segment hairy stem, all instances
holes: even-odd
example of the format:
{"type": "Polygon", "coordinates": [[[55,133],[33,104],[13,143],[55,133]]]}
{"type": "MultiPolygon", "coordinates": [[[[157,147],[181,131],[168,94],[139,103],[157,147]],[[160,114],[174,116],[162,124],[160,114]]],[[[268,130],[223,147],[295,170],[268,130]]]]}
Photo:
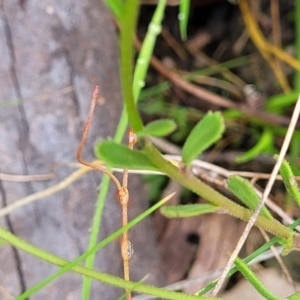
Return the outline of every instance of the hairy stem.
{"type": "MultiPolygon", "coordinates": [[[[147,285],[134,282],[127,281],[123,279],[107,274],[99,272],[79,266],[73,266],[72,271],[77,273],[111,285],[118,287],[136,291],[142,293],[150,294],[165,299],[170,299],[179,300],[183,299],[190,300],[196,300],[207,299],[207,298],[190,295],[184,295],[180,293],[165,290],[147,285]]],[[[58,266],[62,267],[66,266],[69,262],[59,257],[47,252],[40,249],[34,246],[15,236],[9,232],[0,227],[0,236],[14,246],[45,261],[49,262],[58,266]]],[[[15,299],[21,299],[19,296],[15,299]]],[[[218,299],[216,298],[209,298],[212,299],[218,299]]]]}
{"type": "MultiPolygon", "coordinates": [[[[216,206],[224,208],[224,212],[236,217],[247,222],[251,217],[253,212],[235,203],[212,188],[194,176],[190,174],[183,173],[176,167],[162,157],[158,151],[149,140],[147,140],[144,149],[150,159],[161,171],[187,188],[216,206]]],[[[297,240],[295,244],[299,244],[300,236],[295,233],[295,232],[276,221],[270,220],[264,217],[260,216],[256,220],[255,225],[260,227],[271,233],[281,237],[287,239],[294,235],[297,240]]]]}

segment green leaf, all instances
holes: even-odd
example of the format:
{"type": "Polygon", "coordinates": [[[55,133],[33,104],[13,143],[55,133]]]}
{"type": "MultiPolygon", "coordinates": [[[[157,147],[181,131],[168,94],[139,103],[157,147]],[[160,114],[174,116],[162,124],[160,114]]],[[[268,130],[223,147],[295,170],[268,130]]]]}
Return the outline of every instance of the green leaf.
{"type": "Polygon", "coordinates": [[[296,292],[296,293],[292,295],[287,298],[289,300],[299,300],[300,298],[300,292],[296,292]]]}
{"type": "Polygon", "coordinates": [[[189,204],[187,205],[169,206],[165,206],[160,209],[161,214],[169,218],[181,218],[197,216],[203,214],[210,213],[218,211],[221,211],[222,209],[213,205],[209,204],[189,204]]]}
{"type": "Polygon", "coordinates": [[[115,15],[119,20],[121,17],[122,11],[124,8],[124,3],[120,0],[104,0],[104,1],[106,4],[115,15]]]}
{"type": "Polygon", "coordinates": [[[132,150],[125,146],[117,143],[113,141],[104,141],[97,144],[95,148],[95,153],[97,157],[101,160],[105,161],[109,166],[123,169],[125,168],[132,169],[153,170],[157,171],[158,170],[148,158],[146,154],[142,151],[136,150],[132,150]]]}
{"type": "MultiPolygon", "coordinates": [[[[259,197],[256,193],[249,181],[239,176],[235,175],[229,177],[227,181],[227,185],[228,189],[253,211],[255,210],[260,201],[259,197]]],[[[261,209],[260,215],[272,220],[273,218],[271,214],[265,206],[263,206],[262,211],[261,209]]]]}
{"type": "Polygon", "coordinates": [[[283,109],[290,107],[296,102],[298,97],[299,93],[298,91],[293,91],[287,94],[278,94],[267,99],[269,100],[266,101],[265,108],[267,111],[276,112],[280,113],[283,109]]]}
{"type": "MultiPolygon", "coordinates": [[[[284,182],[286,188],[288,192],[293,198],[296,202],[299,207],[300,207],[300,193],[298,185],[294,175],[291,168],[289,164],[286,160],[283,160],[280,170],[280,173],[284,182]]],[[[275,159],[278,159],[278,156],[275,156],[275,159]]]]}
{"type": "Polygon", "coordinates": [[[272,132],[269,128],[265,128],[259,140],[254,147],[253,147],[245,153],[236,157],[236,161],[239,163],[243,163],[249,161],[253,159],[259,155],[268,152],[268,150],[273,144],[273,136],[272,132]]]}
{"type": "Polygon", "coordinates": [[[181,0],[180,2],[178,19],[179,19],[180,32],[182,40],[186,40],[187,36],[187,26],[189,14],[190,6],[190,0],[181,0]]]}
{"type": "Polygon", "coordinates": [[[187,139],[183,147],[182,154],[182,158],[184,163],[188,166],[198,155],[209,147],[218,140],[219,140],[224,130],[224,122],[220,112],[208,112],[203,118],[193,129],[187,139]]]}
{"type": "Polygon", "coordinates": [[[176,125],[174,121],[172,120],[165,119],[163,120],[157,120],[149,123],[144,127],[142,131],[138,132],[137,135],[138,137],[151,136],[155,136],[160,137],[165,136],[171,133],[176,129],[176,125]]]}

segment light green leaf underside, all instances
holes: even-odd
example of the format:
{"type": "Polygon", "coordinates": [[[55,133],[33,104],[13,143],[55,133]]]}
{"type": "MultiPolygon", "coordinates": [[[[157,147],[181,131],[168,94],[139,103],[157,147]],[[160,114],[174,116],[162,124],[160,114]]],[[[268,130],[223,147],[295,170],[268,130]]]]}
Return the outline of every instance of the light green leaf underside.
{"type": "MultiPolygon", "coordinates": [[[[227,181],[227,186],[229,190],[253,211],[255,211],[256,208],[260,201],[259,197],[248,180],[236,175],[234,175],[229,177],[227,181]]],[[[265,218],[273,219],[272,215],[271,214],[265,206],[261,209],[260,215],[267,217],[265,218]]]]}
{"type": "Polygon", "coordinates": [[[97,157],[101,160],[105,161],[106,164],[112,167],[126,169],[152,170],[159,171],[148,158],[146,154],[142,151],[136,150],[132,150],[125,146],[119,144],[112,141],[103,141],[96,145],[95,149],[95,153],[97,157]]]}
{"type": "Polygon", "coordinates": [[[219,140],[224,130],[224,122],[220,112],[208,112],[203,118],[193,129],[187,139],[184,145],[182,150],[182,154],[183,162],[188,166],[198,155],[209,147],[218,140],[219,140]]]}
{"type": "Polygon", "coordinates": [[[153,136],[160,137],[165,136],[171,133],[176,129],[176,125],[174,121],[172,120],[165,119],[163,120],[158,120],[151,122],[145,126],[143,130],[137,133],[137,136],[140,137],[149,136],[153,136]]]}
{"type": "Polygon", "coordinates": [[[210,213],[218,211],[221,211],[221,208],[215,206],[210,204],[190,204],[186,205],[170,206],[165,206],[160,209],[160,211],[165,217],[172,218],[181,218],[197,216],[203,214],[210,213]]]}

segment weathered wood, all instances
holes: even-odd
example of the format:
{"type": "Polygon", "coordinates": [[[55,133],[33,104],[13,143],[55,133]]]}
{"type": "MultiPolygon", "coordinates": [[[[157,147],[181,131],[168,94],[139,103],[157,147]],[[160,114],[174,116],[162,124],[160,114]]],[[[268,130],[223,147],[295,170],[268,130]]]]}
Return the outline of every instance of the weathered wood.
{"type": "MultiPolygon", "coordinates": [[[[118,70],[118,52],[116,32],[111,15],[100,0],[81,1],[38,0],[24,1],[13,0],[0,2],[0,78],[0,172],[12,174],[37,174],[48,173],[53,163],[66,162],[75,162],[76,151],[87,114],[94,85],[99,83],[101,93],[106,101],[97,105],[91,131],[84,154],[85,159],[93,160],[93,146],[96,140],[105,138],[113,135],[121,110],[121,101],[118,70]],[[46,94],[51,96],[42,98],[38,96],[46,94]],[[69,86],[69,92],[65,90],[69,86]]],[[[67,259],[73,259],[84,252],[88,243],[89,233],[99,184],[101,176],[92,171],[61,192],[18,209],[5,218],[0,218],[0,225],[10,229],[17,235],[35,245],[67,259]]],[[[13,252],[9,245],[0,247],[0,285],[14,296],[53,273],[57,268],[18,250],[13,252]]],[[[150,222],[146,220],[132,230],[131,237],[135,250],[135,256],[132,262],[132,279],[139,280],[147,274],[151,275],[148,282],[160,285],[164,283],[150,222]]],[[[56,178],[52,181],[20,183],[1,181],[0,190],[3,207],[25,196],[52,186],[70,174],[75,169],[60,165],[55,165],[56,178]]],[[[80,299],[82,277],[69,272],[30,298],[33,299],[80,299]]],[[[96,268],[104,272],[122,276],[122,266],[118,240],[106,247],[97,255],[96,268]]],[[[105,206],[100,238],[105,237],[120,227],[120,209],[115,197],[115,189],[112,188],[105,206]]],[[[131,207],[131,218],[147,208],[147,204],[138,178],[132,178],[131,207]]],[[[94,282],[92,299],[116,299],[123,291],[94,282]]],[[[0,288],[0,299],[7,298],[0,288]]]]}

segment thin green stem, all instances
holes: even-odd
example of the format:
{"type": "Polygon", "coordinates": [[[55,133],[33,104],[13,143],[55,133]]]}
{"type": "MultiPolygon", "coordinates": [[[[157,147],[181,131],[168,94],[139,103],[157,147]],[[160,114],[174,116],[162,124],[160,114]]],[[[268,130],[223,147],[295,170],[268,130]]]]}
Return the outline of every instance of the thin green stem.
{"type": "Polygon", "coordinates": [[[189,15],[190,7],[190,0],[181,0],[180,2],[178,20],[179,18],[179,23],[181,38],[184,40],[186,40],[187,36],[187,27],[189,15]]]}
{"type": "Polygon", "coordinates": [[[143,129],[143,125],[139,113],[135,104],[132,87],[133,81],[133,77],[132,73],[133,67],[133,41],[136,25],[138,9],[139,1],[137,0],[128,0],[122,14],[122,18],[120,20],[120,68],[122,89],[122,93],[124,100],[129,121],[132,128],[134,132],[138,132],[143,129]]]}
{"type": "Polygon", "coordinates": [[[159,0],[155,11],[151,21],[148,27],[147,33],[144,40],[136,63],[133,82],[133,95],[136,102],[140,94],[141,89],[145,84],[145,80],[148,69],[155,44],[157,36],[161,31],[161,25],[167,1],[165,0],[159,0]]]}
{"type": "MultiPolygon", "coordinates": [[[[207,299],[207,298],[189,295],[184,295],[180,293],[165,290],[147,285],[134,282],[127,281],[123,279],[104,273],[99,272],[80,266],[74,266],[70,269],[77,273],[114,286],[156,296],[165,299],[183,300],[184,299],[188,300],[207,299]]],[[[0,227],[0,236],[4,239],[8,241],[12,245],[36,257],[60,267],[64,267],[69,264],[69,262],[59,257],[49,253],[32,245],[17,237],[0,227]]],[[[16,300],[27,299],[21,296],[16,298],[16,300]]]]}
{"type": "MultiPolygon", "coordinates": [[[[93,249],[97,242],[99,234],[101,222],[102,217],[105,203],[105,199],[106,199],[110,183],[110,179],[108,175],[103,175],[101,186],[101,190],[98,196],[95,213],[93,218],[92,227],[88,248],[88,250],[93,249]]],[[[92,282],[91,278],[83,277],[82,298],[84,300],[88,300],[90,296],[91,282],[92,282]]],[[[86,257],[86,261],[85,266],[88,268],[92,269],[93,267],[96,252],[92,252],[91,254],[86,257]]]]}

